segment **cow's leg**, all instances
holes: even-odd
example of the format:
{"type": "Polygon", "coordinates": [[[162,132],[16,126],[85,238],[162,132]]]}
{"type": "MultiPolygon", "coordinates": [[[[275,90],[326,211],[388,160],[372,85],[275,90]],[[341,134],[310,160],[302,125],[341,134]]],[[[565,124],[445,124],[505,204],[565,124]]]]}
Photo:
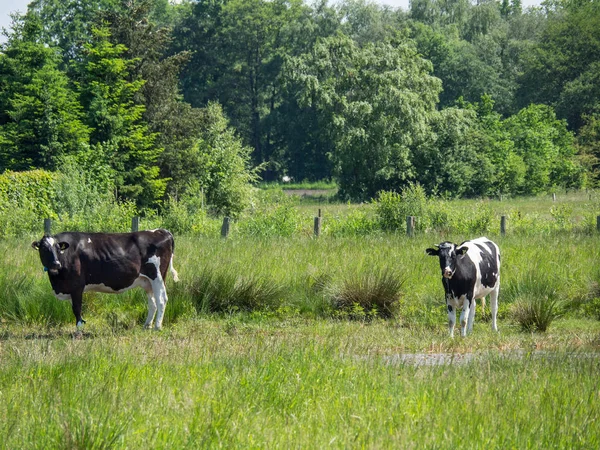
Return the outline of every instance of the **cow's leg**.
{"type": "Polygon", "coordinates": [[[448,325],[450,337],[453,338],[454,333],[454,329],[456,321],[456,312],[455,308],[451,305],[447,303],[448,317],[448,325]]]}
{"type": "Polygon", "coordinates": [[[497,326],[497,320],[498,302],[499,286],[499,282],[498,282],[496,287],[490,294],[491,311],[492,317],[492,330],[494,331],[498,331],[497,326]]]}
{"type": "Polygon", "coordinates": [[[476,310],[476,301],[477,300],[473,299],[470,305],[469,316],[468,315],[467,333],[471,333],[473,329],[474,322],[476,310]]]}
{"type": "Polygon", "coordinates": [[[152,281],[152,285],[154,294],[157,304],[157,312],[155,326],[156,331],[161,329],[166,305],[168,300],[165,286],[162,277],[159,275],[156,279],[152,281]]]}
{"type": "Polygon", "coordinates": [[[470,311],[470,307],[471,301],[467,295],[464,296],[463,304],[463,308],[460,316],[461,336],[464,337],[467,335],[467,318],[469,317],[470,311]]]}
{"type": "Polygon", "coordinates": [[[157,310],[156,300],[155,299],[153,290],[151,286],[146,290],[148,301],[148,313],[146,321],[144,327],[147,328],[151,328],[154,320],[155,314],[157,310]]]}
{"type": "Polygon", "coordinates": [[[82,305],[83,289],[77,290],[71,293],[72,310],[75,316],[77,329],[82,329],[83,325],[86,323],[83,319],[81,315],[82,305]]]}

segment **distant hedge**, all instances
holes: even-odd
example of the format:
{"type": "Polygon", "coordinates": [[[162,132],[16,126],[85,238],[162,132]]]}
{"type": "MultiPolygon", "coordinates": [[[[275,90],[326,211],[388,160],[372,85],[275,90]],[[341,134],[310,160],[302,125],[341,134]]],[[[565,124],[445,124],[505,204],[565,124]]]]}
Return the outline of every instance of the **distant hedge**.
{"type": "Polygon", "coordinates": [[[4,213],[8,213],[15,208],[26,208],[33,211],[38,217],[54,217],[53,208],[54,199],[56,196],[56,182],[61,175],[57,173],[43,170],[30,170],[32,171],[19,172],[7,171],[0,175],[0,211],[4,213]]]}

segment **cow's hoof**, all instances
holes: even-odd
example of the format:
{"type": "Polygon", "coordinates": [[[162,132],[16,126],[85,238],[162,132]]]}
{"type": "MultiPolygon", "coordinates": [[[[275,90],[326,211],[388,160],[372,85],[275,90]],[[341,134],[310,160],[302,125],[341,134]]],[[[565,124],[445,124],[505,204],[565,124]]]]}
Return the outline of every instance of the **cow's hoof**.
{"type": "Polygon", "coordinates": [[[83,332],[81,329],[77,329],[72,335],[72,337],[74,340],[78,340],[83,339],[83,332]]]}

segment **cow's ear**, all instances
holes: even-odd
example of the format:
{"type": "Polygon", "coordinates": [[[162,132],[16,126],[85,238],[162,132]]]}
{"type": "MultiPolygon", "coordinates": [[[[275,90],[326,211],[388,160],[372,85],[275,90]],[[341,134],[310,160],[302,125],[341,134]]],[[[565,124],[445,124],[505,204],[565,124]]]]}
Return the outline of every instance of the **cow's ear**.
{"type": "Polygon", "coordinates": [[[433,256],[438,256],[439,254],[439,249],[432,248],[428,248],[425,250],[428,255],[433,256]]]}
{"type": "Polygon", "coordinates": [[[468,251],[468,247],[464,246],[465,247],[460,247],[456,249],[456,254],[460,256],[464,256],[467,252],[468,251]]]}
{"type": "Polygon", "coordinates": [[[69,248],[69,244],[66,242],[60,242],[58,245],[60,250],[63,251],[69,248]]]}
{"type": "Polygon", "coordinates": [[[39,250],[39,241],[33,241],[31,245],[33,249],[39,250]]]}

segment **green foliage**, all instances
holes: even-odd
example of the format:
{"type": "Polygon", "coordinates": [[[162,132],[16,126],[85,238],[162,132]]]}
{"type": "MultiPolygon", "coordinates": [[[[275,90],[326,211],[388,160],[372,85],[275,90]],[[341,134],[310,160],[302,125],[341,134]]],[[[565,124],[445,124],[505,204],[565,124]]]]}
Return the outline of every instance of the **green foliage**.
{"type": "Polygon", "coordinates": [[[254,236],[258,237],[277,236],[289,237],[297,233],[302,225],[301,216],[297,208],[295,208],[291,199],[282,193],[277,202],[270,202],[264,195],[258,200],[251,213],[240,220],[236,228],[238,233],[243,236],[254,236]]]}
{"type": "Polygon", "coordinates": [[[188,190],[184,196],[178,201],[171,196],[165,203],[160,218],[160,226],[169,230],[175,234],[191,234],[205,236],[217,236],[219,233],[219,221],[214,219],[209,218],[202,205],[202,192],[192,190],[188,190]]]}
{"type": "Polygon", "coordinates": [[[346,36],[339,35],[318,41],[311,52],[290,60],[286,70],[288,82],[297,87],[299,105],[312,110],[322,126],[326,127],[334,170],[339,186],[339,196],[343,199],[370,199],[380,190],[387,189],[406,181],[413,172],[408,147],[422,137],[427,117],[433,110],[441,87],[439,81],[430,75],[431,65],[420,58],[410,42],[367,44],[362,48],[346,36]]]}
{"type": "Polygon", "coordinates": [[[428,217],[428,201],[424,189],[418,184],[411,184],[405,188],[400,193],[380,191],[375,202],[375,209],[380,225],[383,230],[401,230],[406,228],[406,220],[407,216],[414,216],[418,217],[416,225],[417,229],[425,229],[428,217]]]}
{"type": "Polygon", "coordinates": [[[126,47],[121,44],[113,45],[110,41],[110,31],[106,28],[93,28],[93,42],[84,45],[85,54],[79,70],[81,75],[80,85],[81,101],[85,111],[87,124],[92,130],[89,144],[101,146],[107,159],[105,163],[114,169],[116,188],[124,198],[134,200],[140,208],[153,207],[162,196],[166,188],[166,180],[160,177],[157,161],[163,149],[155,146],[156,135],[150,132],[147,123],[141,118],[146,108],[134,102],[134,97],[144,84],[144,80],[138,79],[130,81],[129,76],[135,61],[124,57],[126,47]]]}
{"type": "Polygon", "coordinates": [[[58,166],[61,157],[82,151],[88,139],[89,129],[82,123],[82,111],[75,92],[66,74],[59,69],[59,56],[57,50],[40,42],[41,26],[38,16],[31,15],[17,22],[16,29],[8,43],[3,46],[0,57],[0,103],[0,172],[7,170],[26,170],[34,168],[53,170],[58,166]]]}
{"type": "Polygon", "coordinates": [[[542,105],[532,105],[522,110],[518,114],[507,119],[505,125],[514,143],[516,152],[525,162],[527,169],[522,193],[529,194],[535,194],[543,192],[552,186],[581,187],[582,178],[575,175],[581,172],[573,158],[575,154],[573,135],[567,130],[565,121],[557,120],[554,111],[549,107],[542,105]]]}
{"type": "Polygon", "coordinates": [[[378,220],[374,217],[370,209],[363,207],[352,208],[348,214],[324,218],[323,234],[331,236],[365,236],[375,233],[380,227],[378,220]]]}
{"type": "Polygon", "coordinates": [[[251,184],[258,179],[257,172],[259,168],[250,169],[250,148],[244,146],[231,127],[223,114],[221,106],[212,102],[204,111],[205,117],[205,125],[197,144],[197,168],[200,184],[206,188],[206,196],[207,202],[215,212],[228,215],[235,216],[239,214],[249,205],[253,191],[251,184]]]}

